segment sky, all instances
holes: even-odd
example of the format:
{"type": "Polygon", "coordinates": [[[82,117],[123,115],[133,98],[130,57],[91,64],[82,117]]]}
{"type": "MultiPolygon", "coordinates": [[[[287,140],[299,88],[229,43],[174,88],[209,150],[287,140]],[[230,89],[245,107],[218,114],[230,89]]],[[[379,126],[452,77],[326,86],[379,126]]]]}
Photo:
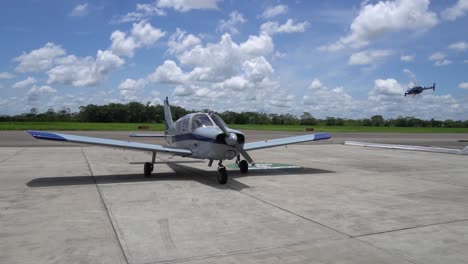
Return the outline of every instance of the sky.
{"type": "Polygon", "coordinates": [[[447,0],[441,1],[419,0],[358,1],[196,0],[117,1],[111,0],[81,1],[41,0],[0,1],[0,115],[9,115],[29,112],[32,107],[42,112],[50,108],[78,111],[80,106],[90,104],[126,103],[133,101],[160,105],[167,95],[171,103],[192,110],[210,109],[217,111],[251,111],[299,115],[307,111],[316,117],[367,118],[377,114],[390,118],[401,116],[425,118],[468,120],[468,0],[447,0]],[[416,96],[404,96],[404,92],[414,85],[431,86],[436,82],[436,91],[426,91],[416,96]]]}

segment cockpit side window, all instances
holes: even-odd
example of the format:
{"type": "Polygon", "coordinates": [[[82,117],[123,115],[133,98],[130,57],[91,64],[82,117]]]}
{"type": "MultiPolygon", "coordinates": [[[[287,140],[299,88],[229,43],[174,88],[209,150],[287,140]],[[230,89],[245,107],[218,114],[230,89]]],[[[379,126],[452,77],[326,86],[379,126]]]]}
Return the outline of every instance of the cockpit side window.
{"type": "Polygon", "coordinates": [[[192,119],[192,130],[200,127],[213,126],[215,126],[214,125],[209,117],[205,114],[197,114],[199,115],[194,115],[192,119]]]}

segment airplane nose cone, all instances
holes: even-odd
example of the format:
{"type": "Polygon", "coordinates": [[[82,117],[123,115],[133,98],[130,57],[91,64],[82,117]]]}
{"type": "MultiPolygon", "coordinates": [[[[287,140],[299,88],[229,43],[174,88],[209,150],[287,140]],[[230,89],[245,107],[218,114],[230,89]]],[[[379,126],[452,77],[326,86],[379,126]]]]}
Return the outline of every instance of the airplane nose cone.
{"type": "Polygon", "coordinates": [[[235,133],[230,133],[229,137],[226,137],[226,143],[231,146],[234,146],[237,142],[238,141],[237,136],[235,133]]]}

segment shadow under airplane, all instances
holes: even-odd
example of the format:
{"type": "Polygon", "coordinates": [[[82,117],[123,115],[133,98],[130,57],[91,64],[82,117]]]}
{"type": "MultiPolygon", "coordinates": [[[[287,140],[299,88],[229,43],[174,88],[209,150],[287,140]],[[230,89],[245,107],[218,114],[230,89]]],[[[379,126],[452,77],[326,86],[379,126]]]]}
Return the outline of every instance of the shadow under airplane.
{"type": "Polygon", "coordinates": [[[251,187],[236,180],[236,178],[256,176],[289,175],[287,174],[296,175],[330,173],[336,173],[333,171],[311,168],[297,168],[277,169],[251,170],[247,175],[234,171],[232,177],[226,186],[217,184],[217,171],[208,171],[186,166],[177,163],[165,162],[174,172],[157,173],[154,177],[148,177],[142,178],[140,174],[125,174],[107,175],[85,176],[44,177],[33,179],[25,184],[29,187],[53,187],[66,186],[83,185],[106,184],[125,183],[146,182],[169,181],[185,181],[192,180],[208,186],[220,189],[228,189],[240,190],[251,187]]]}

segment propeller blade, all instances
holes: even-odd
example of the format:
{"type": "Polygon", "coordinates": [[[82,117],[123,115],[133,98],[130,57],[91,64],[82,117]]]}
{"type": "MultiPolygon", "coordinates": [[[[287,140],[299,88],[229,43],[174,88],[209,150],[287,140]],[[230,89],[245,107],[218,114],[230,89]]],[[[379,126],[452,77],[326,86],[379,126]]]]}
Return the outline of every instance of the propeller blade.
{"type": "Polygon", "coordinates": [[[226,136],[227,137],[231,136],[230,135],[224,122],[219,116],[215,114],[211,114],[211,117],[214,122],[223,132],[226,136]]]}
{"type": "Polygon", "coordinates": [[[246,159],[249,164],[255,165],[254,161],[253,160],[250,155],[246,152],[240,144],[237,144],[236,146],[236,150],[246,159]]]}

